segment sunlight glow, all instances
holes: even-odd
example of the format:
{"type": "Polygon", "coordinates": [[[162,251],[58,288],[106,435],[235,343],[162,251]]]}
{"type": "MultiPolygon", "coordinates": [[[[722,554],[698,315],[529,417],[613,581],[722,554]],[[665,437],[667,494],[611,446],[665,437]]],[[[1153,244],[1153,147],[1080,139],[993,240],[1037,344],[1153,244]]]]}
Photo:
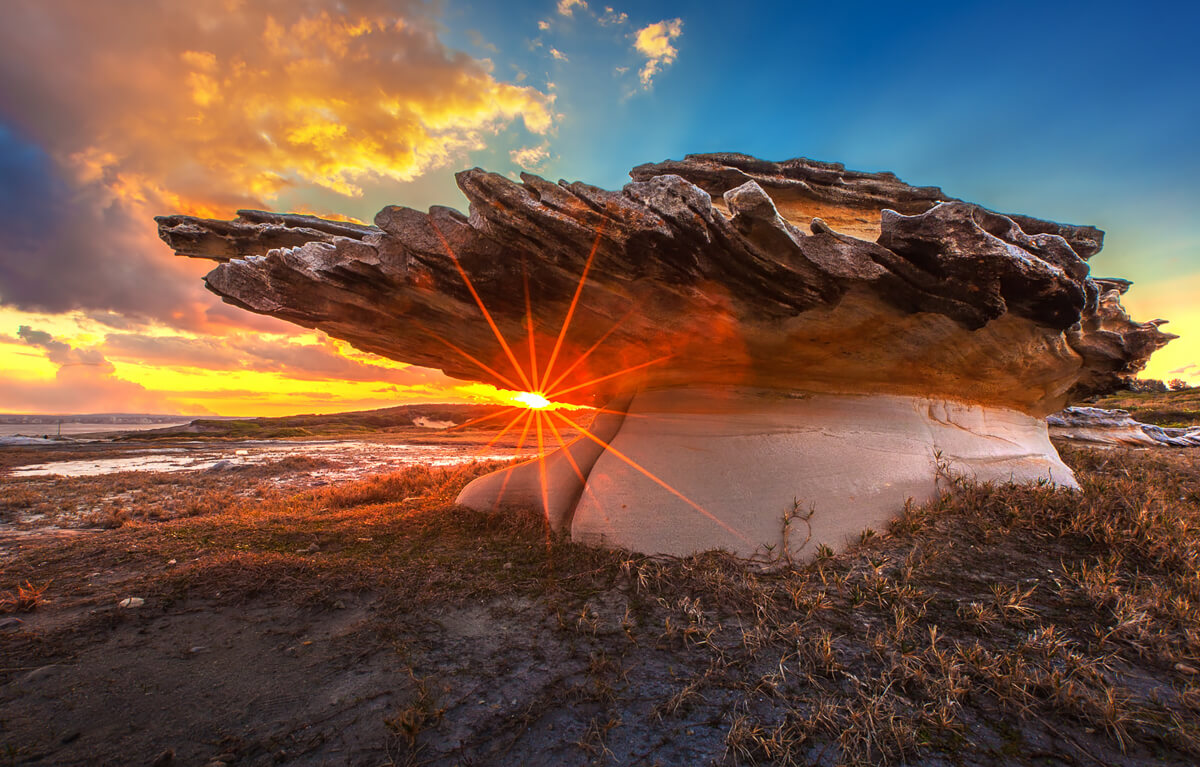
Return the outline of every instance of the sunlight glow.
{"type": "MultiPolygon", "coordinates": [[[[735,536],[747,541],[745,537],[654,473],[583,426],[562,414],[556,409],[580,407],[552,402],[551,398],[634,372],[669,359],[669,354],[564,388],[555,388],[580,362],[600,345],[629,315],[620,320],[561,374],[552,380],[553,372],[603,235],[605,222],[601,223],[544,371],[538,372],[533,317],[527,274],[523,275],[526,313],[524,324],[529,352],[530,369],[525,371],[482,300],[446,238],[431,218],[431,224],[447,255],[451,260],[508,360],[520,379],[532,390],[531,381],[538,381],[537,391],[513,391],[509,393],[510,401],[526,406],[524,422],[514,448],[514,456],[519,455],[531,434],[535,436],[542,505],[546,522],[547,546],[550,546],[550,489],[546,463],[548,456],[548,436],[552,434],[570,465],[584,485],[584,490],[591,493],[584,474],[575,461],[554,419],[558,418],[566,429],[579,431],[581,439],[590,440],[687,504],[702,515],[735,536]]],[[[509,380],[453,344],[426,329],[428,333],[506,384],[509,380]]],[[[516,466],[510,466],[504,473],[504,479],[496,496],[497,508],[501,502],[516,466]]],[[[514,427],[521,416],[520,411],[489,444],[488,448],[514,427]]],[[[493,414],[468,423],[488,420],[500,414],[493,414]]]]}
{"type": "Polygon", "coordinates": [[[531,409],[543,409],[551,406],[551,401],[538,392],[520,392],[512,396],[512,399],[531,409]]]}

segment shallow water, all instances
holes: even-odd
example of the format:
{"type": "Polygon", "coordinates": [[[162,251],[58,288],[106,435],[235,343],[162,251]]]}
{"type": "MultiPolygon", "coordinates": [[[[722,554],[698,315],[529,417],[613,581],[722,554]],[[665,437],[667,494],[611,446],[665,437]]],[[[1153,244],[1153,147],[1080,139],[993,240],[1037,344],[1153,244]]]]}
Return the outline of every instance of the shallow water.
{"type": "Polygon", "coordinates": [[[419,464],[442,466],[480,461],[505,460],[515,457],[514,453],[468,446],[420,445],[352,440],[330,440],[301,442],[262,441],[217,445],[198,443],[146,449],[135,455],[51,462],[22,466],[10,470],[11,477],[60,476],[93,476],[125,471],[163,472],[225,469],[274,461],[293,456],[306,456],[330,461],[333,465],[315,470],[314,474],[330,480],[350,479],[397,470],[407,466],[419,464]]]}

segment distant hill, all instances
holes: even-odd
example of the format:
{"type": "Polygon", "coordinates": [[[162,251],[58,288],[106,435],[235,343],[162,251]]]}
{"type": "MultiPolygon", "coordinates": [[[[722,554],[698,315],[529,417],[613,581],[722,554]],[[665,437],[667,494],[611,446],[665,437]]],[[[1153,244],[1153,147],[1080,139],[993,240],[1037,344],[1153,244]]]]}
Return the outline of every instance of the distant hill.
{"type": "MultiPolygon", "coordinates": [[[[127,439],[175,438],[186,435],[215,438],[248,439],[267,438],[348,436],[395,433],[400,434],[432,434],[479,419],[487,419],[471,425],[471,431],[500,431],[525,409],[498,405],[484,405],[432,403],[397,406],[388,408],[338,413],[233,419],[198,418],[185,425],[128,434],[127,439]]],[[[588,423],[592,417],[592,410],[564,411],[564,415],[577,422],[588,423]]]]}

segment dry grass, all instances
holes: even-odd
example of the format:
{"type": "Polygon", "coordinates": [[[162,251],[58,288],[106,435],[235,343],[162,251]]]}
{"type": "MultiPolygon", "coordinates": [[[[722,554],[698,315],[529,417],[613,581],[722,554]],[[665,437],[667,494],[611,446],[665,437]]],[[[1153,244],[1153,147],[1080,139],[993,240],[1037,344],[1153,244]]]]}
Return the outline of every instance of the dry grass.
{"type": "Polygon", "coordinates": [[[1092,404],[1097,407],[1128,410],[1137,420],[1166,427],[1188,427],[1200,424],[1200,386],[1171,392],[1121,392],[1098,398],[1092,404]]]}
{"type": "MultiPolygon", "coordinates": [[[[52,593],[82,599],[111,597],[89,585],[88,571],[119,567],[139,578],[140,591],[168,605],[182,599],[215,598],[234,604],[269,592],[309,605],[332,605],[343,592],[369,592],[379,597],[379,642],[404,636],[414,615],[455,605],[519,598],[541,603],[578,664],[574,683],[562,684],[499,731],[460,746],[457,756],[520,740],[547,711],[572,711],[578,726],[561,737],[589,761],[673,761],[685,743],[715,743],[707,758],[731,764],[900,764],[945,759],[958,764],[1034,763],[1041,759],[1078,764],[1197,763],[1200,747],[1200,459],[1185,451],[1097,451],[1063,447],[1064,458],[1076,469],[1082,491],[956,483],[940,501],[907,510],[888,532],[868,536],[842,555],[823,549],[814,562],[762,571],[716,551],[679,560],[587,548],[548,535],[536,513],[476,512],[452,505],[459,488],[491,467],[423,468],[312,491],[232,498],[208,515],[153,522],[136,515],[123,526],[61,547],[26,552],[5,567],[0,587],[54,577],[52,593]],[[695,733],[679,741],[663,732],[695,733]]],[[[412,701],[387,722],[407,760],[447,757],[421,750],[430,732],[449,725],[456,710],[418,682],[440,670],[418,667],[412,701]]],[[[788,518],[803,536],[802,514],[788,518]]]]}
{"type": "Polygon", "coordinates": [[[43,596],[50,584],[35,585],[27,579],[24,583],[19,584],[12,590],[0,592],[0,614],[24,612],[33,612],[43,601],[43,596]]]}
{"type": "Polygon", "coordinates": [[[257,464],[231,467],[217,473],[198,471],[155,472],[131,471],[80,477],[48,476],[44,477],[0,478],[0,521],[27,527],[118,528],[131,521],[161,521],[181,517],[206,515],[227,509],[245,498],[260,498],[277,491],[279,483],[302,478],[333,465],[328,460],[300,455],[257,464]]]}

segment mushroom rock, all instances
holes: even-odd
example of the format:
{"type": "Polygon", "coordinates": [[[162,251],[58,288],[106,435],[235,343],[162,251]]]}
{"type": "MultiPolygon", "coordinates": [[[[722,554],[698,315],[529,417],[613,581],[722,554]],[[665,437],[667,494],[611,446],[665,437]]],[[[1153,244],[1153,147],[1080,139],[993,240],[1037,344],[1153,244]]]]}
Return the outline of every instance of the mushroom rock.
{"type": "MultiPolygon", "coordinates": [[[[480,478],[464,489],[458,500],[477,509],[519,502],[544,507],[550,526],[580,540],[652,553],[685,554],[721,546],[743,557],[808,556],[820,542],[836,548],[866,528],[882,528],[907,502],[931,499],[944,472],[960,472],[983,480],[1076,483],[1048,440],[1045,417],[1078,398],[1113,389],[1173,336],[1129,318],[1119,301],[1129,282],[1091,278],[1086,260],[1102,248],[1102,231],[991,211],[944,195],[939,188],[909,186],[891,174],[849,172],[841,165],[799,159],[776,163],[736,154],[713,154],[636,167],[620,192],[522,174],[520,182],[475,168],[456,175],[470,209],[385,207],[370,226],[246,210],[232,223],[175,216],[158,218],[160,236],[180,254],[222,261],[205,279],[208,287],[234,305],[321,330],[366,351],[509,389],[539,392],[557,402],[605,406],[581,437],[541,459],[480,478]]],[[[556,445],[558,415],[537,418],[542,445],[556,445]]]]}
{"type": "Polygon", "coordinates": [[[1200,426],[1179,428],[1165,427],[1139,422],[1125,410],[1088,407],[1069,407],[1047,418],[1049,433],[1054,438],[1090,445],[1110,447],[1200,447],[1200,426]]]}

